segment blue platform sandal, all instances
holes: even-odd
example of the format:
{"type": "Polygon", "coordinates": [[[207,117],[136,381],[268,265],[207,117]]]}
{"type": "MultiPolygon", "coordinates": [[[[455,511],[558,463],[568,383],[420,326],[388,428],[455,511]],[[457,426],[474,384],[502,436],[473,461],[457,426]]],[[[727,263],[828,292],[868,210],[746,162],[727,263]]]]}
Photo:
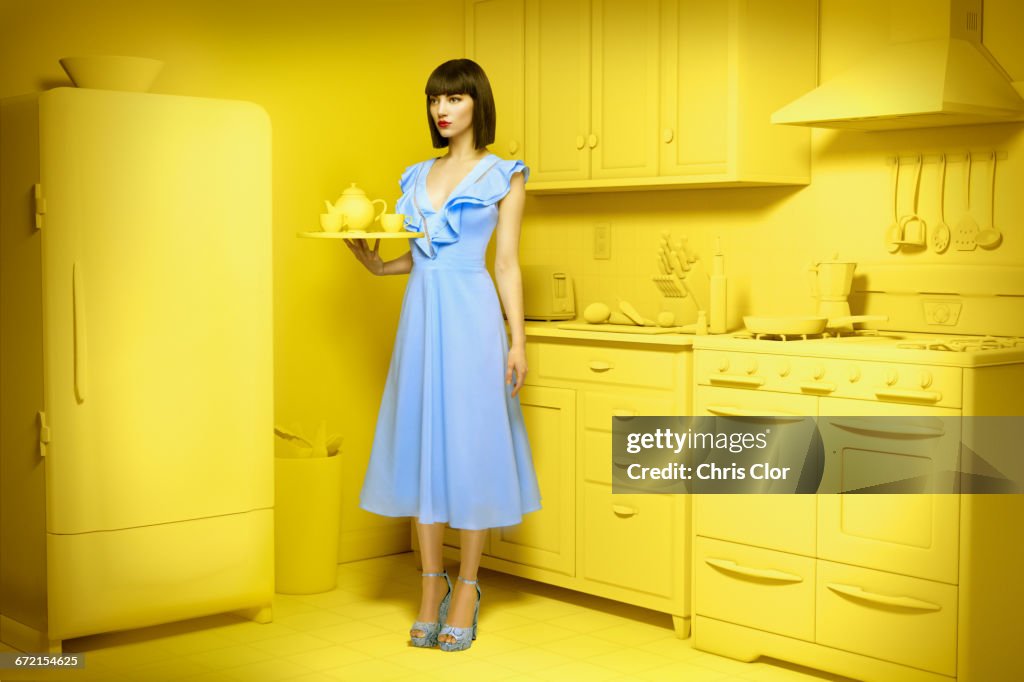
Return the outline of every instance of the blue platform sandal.
{"type": "Polygon", "coordinates": [[[465,584],[476,586],[477,595],[472,626],[463,628],[446,625],[441,629],[438,637],[447,635],[454,637],[455,641],[451,642],[443,641],[438,641],[439,648],[443,651],[461,651],[470,648],[472,641],[476,639],[480,601],[482,593],[477,580],[466,580],[460,576],[456,579],[465,584]]]}
{"type": "Polygon", "coordinates": [[[422,573],[422,577],[444,577],[449,590],[439,605],[438,621],[430,623],[418,621],[414,623],[410,629],[410,637],[413,647],[430,648],[438,645],[438,636],[446,618],[452,594],[452,584],[446,571],[436,573],[422,573]],[[420,636],[414,635],[417,632],[424,633],[420,636]]]}

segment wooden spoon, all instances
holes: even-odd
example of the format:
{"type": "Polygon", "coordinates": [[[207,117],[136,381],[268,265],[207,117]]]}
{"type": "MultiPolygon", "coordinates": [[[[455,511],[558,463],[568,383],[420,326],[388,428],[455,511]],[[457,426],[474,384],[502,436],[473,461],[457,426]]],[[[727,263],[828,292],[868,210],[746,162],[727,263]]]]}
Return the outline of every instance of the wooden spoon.
{"type": "Polygon", "coordinates": [[[991,152],[990,157],[990,217],[989,226],[978,233],[976,237],[976,241],[979,246],[988,249],[995,249],[1001,242],[1002,236],[1000,230],[994,226],[994,208],[995,186],[996,152],[991,152]]]}

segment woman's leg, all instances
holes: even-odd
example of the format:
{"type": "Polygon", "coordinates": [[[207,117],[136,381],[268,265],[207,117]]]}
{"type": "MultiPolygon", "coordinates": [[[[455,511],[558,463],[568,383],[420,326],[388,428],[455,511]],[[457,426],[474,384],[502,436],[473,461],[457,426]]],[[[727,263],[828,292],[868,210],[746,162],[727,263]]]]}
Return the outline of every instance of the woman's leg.
{"type": "MultiPolygon", "coordinates": [[[[476,580],[487,530],[468,530],[462,529],[460,533],[460,541],[461,547],[459,576],[466,580],[476,580]]],[[[455,586],[446,624],[455,627],[466,628],[472,625],[477,595],[476,586],[458,581],[455,586]]],[[[439,637],[439,641],[445,641],[454,642],[454,637],[447,635],[439,637]]]]}
{"type": "MultiPolygon", "coordinates": [[[[418,520],[414,520],[418,539],[423,573],[439,573],[444,570],[442,548],[445,523],[421,524],[418,520]]],[[[443,577],[423,577],[422,582],[422,592],[420,608],[417,621],[428,623],[438,622],[438,614],[440,603],[448,591],[447,583],[443,577]]],[[[411,631],[412,635],[418,637],[425,636],[421,631],[411,631]]]]}

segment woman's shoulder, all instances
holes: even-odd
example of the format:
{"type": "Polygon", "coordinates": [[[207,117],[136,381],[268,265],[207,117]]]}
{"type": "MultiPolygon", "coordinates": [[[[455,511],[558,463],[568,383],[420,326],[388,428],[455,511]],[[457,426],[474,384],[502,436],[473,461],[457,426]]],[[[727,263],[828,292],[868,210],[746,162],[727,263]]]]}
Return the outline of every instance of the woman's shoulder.
{"type": "Polygon", "coordinates": [[[403,192],[407,191],[414,181],[421,169],[433,162],[436,158],[433,157],[417,162],[407,167],[403,172],[399,181],[400,186],[403,192]]]}
{"type": "Polygon", "coordinates": [[[512,176],[518,173],[522,173],[524,181],[528,180],[529,176],[529,169],[522,160],[514,159],[505,159],[493,153],[489,153],[487,167],[480,179],[490,183],[503,185],[507,188],[511,181],[512,176]]]}

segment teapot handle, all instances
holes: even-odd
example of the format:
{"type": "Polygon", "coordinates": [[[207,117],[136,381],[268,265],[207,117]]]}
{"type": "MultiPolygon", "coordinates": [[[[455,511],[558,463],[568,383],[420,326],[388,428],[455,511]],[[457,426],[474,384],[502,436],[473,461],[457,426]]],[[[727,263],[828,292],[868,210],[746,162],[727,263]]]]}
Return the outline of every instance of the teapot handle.
{"type": "Polygon", "coordinates": [[[387,202],[382,199],[376,199],[371,202],[371,204],[375,205],[378,203],[380,203],[383,209],[378,213],[375,214],[374,219],[378,219],[383,214],[387,212],[387,202]]]}

